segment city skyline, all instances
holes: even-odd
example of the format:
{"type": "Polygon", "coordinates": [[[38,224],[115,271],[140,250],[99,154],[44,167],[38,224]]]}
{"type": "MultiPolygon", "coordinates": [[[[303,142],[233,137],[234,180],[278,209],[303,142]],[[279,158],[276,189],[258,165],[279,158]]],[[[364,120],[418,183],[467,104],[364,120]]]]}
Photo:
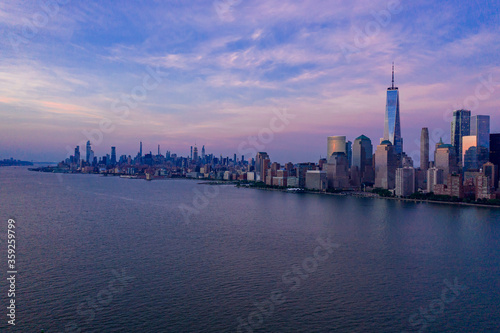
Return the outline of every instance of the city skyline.
{"type": "Polygon", "coordinates": [[[0,70],[0,114],[4,120],[0,125],[1,157],[40,161],[59,161],[68,153],[66,148],[88,140],[84,134],[107,127],[100,143],[94,147],[96,155],[103,155],[114,145],[119,151],[134,152],[140,140],[153,152],[158,144],[185,157],[195,141],[228,157],[238,152],[238,146],[270,125],[276,110],[286,109],[295,117],[262,148],[279,161],[316,161],[324,152],[324,137],[344,134],[350,142],[362,134],[370,137],[375,147],[382,136],[388,75],[392,61],[396,63],[400,93],[400,117],[406,152],[418,163],[421,127],[429,127],[431,152],[441,136],[450,143],[449,125],[453,110],[464,108],[480,115],[491,115],[491,133],[500,133],[500,121],[498,117],[500,70],[496,60],[500,43],[498,5],[492,2],[487,4],[403,3],[396,1],[359,1],[349,4],[325,2],[292,3],[273,1],[240,2],[225,1],[166,4],[156,3],[141,5],[140,12],[130,1],[119,5],[68,3],[47,10],[37,3],[22,5],[9,0],[0,6],[0,27],[7,32],[1,43],[4,60],[0,70]],[[30,32],[28,22],[41,15],[48,17],[30,32]],[[123,100],[135,93],[138,100],[123,100]]]}

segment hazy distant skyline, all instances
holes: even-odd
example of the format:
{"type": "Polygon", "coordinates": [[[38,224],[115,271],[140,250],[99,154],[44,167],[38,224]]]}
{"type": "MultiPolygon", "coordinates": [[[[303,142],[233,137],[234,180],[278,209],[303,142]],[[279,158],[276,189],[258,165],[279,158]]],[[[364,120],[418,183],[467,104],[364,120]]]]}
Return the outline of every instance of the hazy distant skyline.
{"type": "Polygon", "coordinates": [[[83,132],[98,130],[101,119],[109,119],[113,129],[103,133],[103,142],[93,147],[97,157],[109,153],[111,146],[117,146],[117,154],[135,155],[142,140],[144,152],[156,151],[158,143],[165,150],[187,157],[191,145],[205,146],[208,153],[232,156],[249,136],[255,136],[264,128],[269,128],[276,109],[287,108],[295,117],[264,146],[273,161],[286,162],[317,161],[320,156],[326,157],[326,136],[345,135],[352,141],[361,134],[368,135],[375,147],[383,135],[386,92],[391,83],[391,65],[394,60],[401,101],[401,125],[405,152],[418,154],[421,127],[429,127],[431,152],[440,133],[449,143],[451,111],[458,108],[472,109],[472,114],[491,115],[491,133],[500,133],[500,4],[496,1],[420,1],[416,2],[380,1],[263,1],[224,0],[218,1],[80,2],[64,0],[33,2],[4,1],[0,5],[0,51],[0,159],[12,157],[27,160],[59,161],[67,156],[66,146],[74,146],[87,139],[83,132]],[[141,94],[138,103],[123,101],[132,92],[141,94]],[[119,111],[128,110],[126,117],[119,111]]]}

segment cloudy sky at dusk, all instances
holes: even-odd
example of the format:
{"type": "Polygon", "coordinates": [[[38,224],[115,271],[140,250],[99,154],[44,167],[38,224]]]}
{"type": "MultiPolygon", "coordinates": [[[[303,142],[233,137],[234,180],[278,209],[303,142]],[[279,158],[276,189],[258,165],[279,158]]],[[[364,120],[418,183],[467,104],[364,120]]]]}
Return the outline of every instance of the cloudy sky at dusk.
{"type": "Polygon", "coordinates": [[[406,152],[418,160],[418,142],[421,127],[429,127],[432,142],[440,137],[449,142],[451,110],[463,107],[491,117],[491,131],[500,133],[500,3],[494,0],[476,1],[334,1],[309,0],[125,1],[7,1],[0,2],[0,148],[0,159],[11,157],[39,161],[59,161],[66,157],[67,149],[87,140],[86,135],[93,134],[94,149],[98,157],[109,152],[112,145],[117,146],[117,154],[135,155],[142,139],[145,151],[156,151],[158,143],[165,150],[186,156],[191,145],[206,146],[207,152],[232,156],[244,147],[249,138],[278,127],[272,139],[258,142],[275,162],[315,161],[326,154],[326,136],[345,135],[351,140],[364,133],[377,145],[382,135],[386,88],[391,84],[391,62],[396,63],[396,85],[400,88],[402,133],[406,152]],[[293,116],[285,126],[272,120],[284,110],[293,116]]]}

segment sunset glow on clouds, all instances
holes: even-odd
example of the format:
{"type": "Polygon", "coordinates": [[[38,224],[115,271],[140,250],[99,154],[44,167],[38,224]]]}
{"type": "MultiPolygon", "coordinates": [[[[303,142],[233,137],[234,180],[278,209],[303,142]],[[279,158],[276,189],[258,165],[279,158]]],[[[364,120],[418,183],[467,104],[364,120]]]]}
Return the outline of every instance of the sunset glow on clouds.
{"type": "Polygon", "coordinates": [[[205,145],[208,153],[231,155],[237,152],[241,142],[267,128],[276,110],[285,108],[296,117],[264,147],[272,159],[281,162],[315,161],[326,154],[326,135],[347,135],[351,141],[363,133],[376,145],[382,135],[386,88],[390,85],[392,61],[396,63],[396,85],[400,88],[402,133],[407,154],[417,150],[421,127],[429,127],[432,140],[449,140],[451,110],[465,106],[476,114],[491,114],[491,131],[500,133],[500,6],[497,1],[311,1],[255,0],[104,2],[50,1],[32,2],[4,1],[0,6],[1,55],[0,70],[0,158],[12,157],[31,160],[58,161],[66,157],[66,146],[73,146],[86,139],[83,133],[99,129],[99,122],[108,118],[114,129],[103,134],[102,143],[94,146],[97,156],[109,153],[111,145],[117,146],[117,154],[135,155],[142,139],[145,151],[155,151],[158,144],[174,153],[187,156],[190,145],[205,145]],[[139,100],[129,104],[126,118],[118,111],[127,96],[135,95],[139,100]]]}

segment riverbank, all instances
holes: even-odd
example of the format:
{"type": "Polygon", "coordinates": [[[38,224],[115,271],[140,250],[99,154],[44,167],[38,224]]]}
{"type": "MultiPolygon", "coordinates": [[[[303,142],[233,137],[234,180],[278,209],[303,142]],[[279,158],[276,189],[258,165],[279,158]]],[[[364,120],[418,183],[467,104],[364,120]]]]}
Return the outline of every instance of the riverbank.
{"type": "MultiPolygon", "coordinates": [[[[374,193],[368,192],[344,192],[336,193],[317,191],[304,190],[304,191],[298,193],[315,194],[322,195],[345,196],[351,196],[363,198],[382,199],[386,199],[400,201],[419,203],[424,203],[443,204],[450,205],[469,206],[480,207],[493,208],[500,209],[500,205],[487,204],[475,203],[459,202],[445,201],[429,200],[421,199],[401,198],[397,197],[384,197],[374,193]]],[[[271,191],[279,191],[289,193],[296,193],[298,192],[290,192],[285,189],[271,188],[267,188],[247,186],[239,186],[242,188],[246,188],[262,190],[271,191]]]]}

